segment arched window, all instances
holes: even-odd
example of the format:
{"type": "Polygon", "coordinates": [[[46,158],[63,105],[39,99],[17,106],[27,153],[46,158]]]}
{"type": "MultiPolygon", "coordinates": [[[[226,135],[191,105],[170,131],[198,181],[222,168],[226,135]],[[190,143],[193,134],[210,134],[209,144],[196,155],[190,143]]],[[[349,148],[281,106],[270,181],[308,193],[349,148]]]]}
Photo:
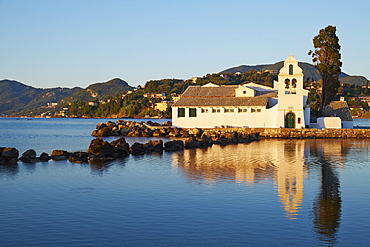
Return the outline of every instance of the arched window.
{"type": "Polygon", "coordinates": [[[289,75],[293,75],[293,66],[291,63],[289,66],[289,75]]]}
{"type": "Polygon", "coordinates": [[[297,80],[295,79],[296,78],[292,79],[292,88],[296,88],[297,84],[297,80]]]}
{"type": "Polygon", "coordinates": [[[289,79],[285,79],[285,87],[286,89],[290,88],[290,80],[289,79]]]}

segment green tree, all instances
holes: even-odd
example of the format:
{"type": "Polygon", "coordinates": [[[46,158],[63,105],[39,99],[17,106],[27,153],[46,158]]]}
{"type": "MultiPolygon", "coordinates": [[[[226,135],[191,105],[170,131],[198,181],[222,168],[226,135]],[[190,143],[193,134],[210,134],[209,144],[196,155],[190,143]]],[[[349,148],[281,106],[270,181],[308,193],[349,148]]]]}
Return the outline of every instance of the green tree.
{"type": "Polygon", "coordinates": [[[308,54],[312,56],[312,60],[319,72],[322,78],[321,95],[321,99],[319,111],[322,113],[324,107],[330,103],[337,92],[340,85],[338,79],[341,72],[341,66],[342,66],[340,50],[339,39],[336,34],[336,27],[330,25],[325,28],[320,30],[318,35],[313,38],[314,51],[310,50],[308,54]]]}

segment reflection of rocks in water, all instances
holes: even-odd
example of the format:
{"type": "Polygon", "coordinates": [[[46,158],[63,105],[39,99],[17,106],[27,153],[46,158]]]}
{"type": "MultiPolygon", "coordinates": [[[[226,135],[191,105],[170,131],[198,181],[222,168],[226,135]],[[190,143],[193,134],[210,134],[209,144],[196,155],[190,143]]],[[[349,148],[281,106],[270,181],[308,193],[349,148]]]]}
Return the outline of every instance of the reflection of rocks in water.
{"type": "Polygon", "coordinates": [[[19,167],[17,163],[9,165],[0,165],[0,177],[4,176],[5,177],[14,177],[18,174],[19,170],[19,167]]]}
{"type": "Polygon", "coordinates": [[[99,175],[103,176],[103,173],[108,171],[110,167],[116,164],[124,165],[126,161],[126,159],[121,159],[105,158],[93,158],[89,160],[89,162],[92,174],[99,175]]]}

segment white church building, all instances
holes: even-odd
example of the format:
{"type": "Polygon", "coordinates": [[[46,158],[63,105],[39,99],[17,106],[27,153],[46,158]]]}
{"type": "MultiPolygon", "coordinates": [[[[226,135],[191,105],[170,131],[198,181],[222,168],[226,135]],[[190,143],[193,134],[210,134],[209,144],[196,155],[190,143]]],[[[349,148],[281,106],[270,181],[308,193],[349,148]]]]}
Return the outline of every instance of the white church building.
{"type": "Polygon", "coordinates": [[[298,61],[291,55],[284,61],[284,65],[280,70],[278,76],[278,81],[274,81],[274,88],[252,83],[241,85],[216,85],[211,83],[201,86],[189,86],[184,92],[176,103],[172,107],[172,120],[173,126],[185,128],[210,128],[232,126],[232,127],[269,128],[304,128],[310,126],[310,109],[307,103],[308,94],[308,90],[303,89],[303,74],[302,70],[298,65],[298,61]]]}

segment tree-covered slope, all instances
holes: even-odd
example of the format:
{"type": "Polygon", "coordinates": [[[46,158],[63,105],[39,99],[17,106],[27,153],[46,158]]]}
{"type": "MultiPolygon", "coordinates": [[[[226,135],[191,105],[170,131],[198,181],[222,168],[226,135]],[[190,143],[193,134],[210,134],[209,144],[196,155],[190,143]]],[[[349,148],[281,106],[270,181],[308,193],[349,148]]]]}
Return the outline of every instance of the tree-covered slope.
{"type": "Polygon", "coordinates": [[[89,86],[85,89],[79,87],[71,88],[47,88],[43,89],[39,88],[35,88],[13,80],[4,80],[0,81],[0,115],[30,115],[39,114],[47,110],[41,108],[46,107],[48,103],[68,102],[77,100],[86,101],[97,98],[102,98],[115,95],[120,94],[124,91],[130,90],[134,87],[129,86],[126,82],[120,79],[114,79],[104,83],[96,83],[89,86]]]}
{"type": "Polygon", "coordinates": [[[90,85],[85,89],[79,91],[75,93],[71,96],[64,99],[64,101],[69,102],[80,100],[85,102],[99,98],[103,98],[109,96],[114,96],[122,94],[122,92],[131,90],[134,88],[131,86],[125,81],[121,79],[117,78],[101,83],[95,83],[90,85]]]}
{"type": "MultiPolygon", "coordinates": [[[[242,73],[247,72],[254,69],[258,71],[262,71],[269,70],[271,71],[274,70],[278,72],[283,66],[284,61],[282,61],[272,64],[259,65],[251,66],[243,65],[227,69],[223,71],[224,73],[229,72],[235,73],[238,72],[242,73]]],[[[317,69],[316,69],[314,65],[307,63],[303,62],[299,62],[298,65],[302,68],[304,75],[304,80],[306,81],[309,79],[315,81],[317,81],[321,79],[317,69]]],[[[342,72],[340,75],[340,79],[348,76],[348,74],[342,72]]]]}

